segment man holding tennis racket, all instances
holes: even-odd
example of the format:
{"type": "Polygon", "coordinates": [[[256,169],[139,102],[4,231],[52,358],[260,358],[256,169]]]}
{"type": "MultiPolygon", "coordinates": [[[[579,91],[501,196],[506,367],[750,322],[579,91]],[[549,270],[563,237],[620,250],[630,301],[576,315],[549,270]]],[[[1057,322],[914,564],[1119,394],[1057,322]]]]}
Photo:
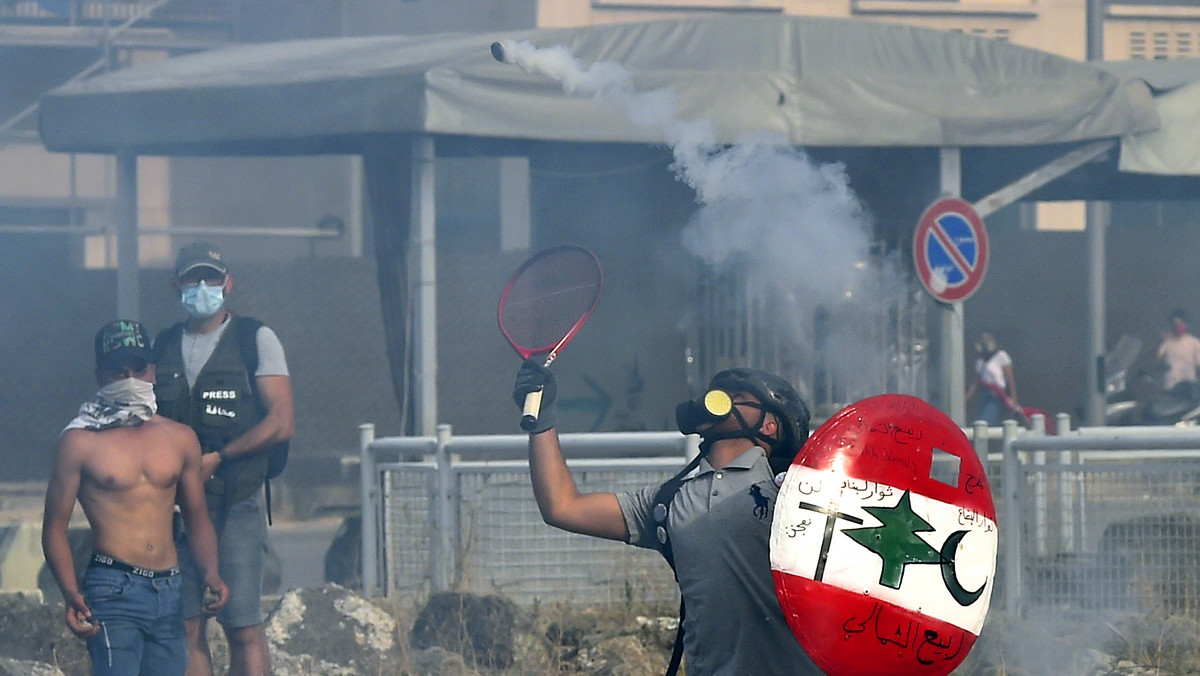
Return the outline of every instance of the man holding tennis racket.
{"type": "Polygon", "coordinates": [[[747,367],[718,372],[703,397],[677,406],[677,421],[682,432],[701,435],[700,455],[667,483],[625,493],[580,493],[564,460],[556,427],[556,383],[552,372],[539,361],[527,358],[518,372],[513,394],[519,408],[530,392],[541,392],[541,408],[528,440],[533,493],[546,523],[571,532],[617,540],[660,551],[675,570],[682,597],[680,633],[668,675],[676,671],[681,653],[687,655],[688,676],[765,674],[814,675],[822,674],[800,647],[788,626],[776,596],[769,560],[771,518],[778,487],[774,477],[788,466],[808,435],[809,410],[788,382],[772,374],[747,367]]]}

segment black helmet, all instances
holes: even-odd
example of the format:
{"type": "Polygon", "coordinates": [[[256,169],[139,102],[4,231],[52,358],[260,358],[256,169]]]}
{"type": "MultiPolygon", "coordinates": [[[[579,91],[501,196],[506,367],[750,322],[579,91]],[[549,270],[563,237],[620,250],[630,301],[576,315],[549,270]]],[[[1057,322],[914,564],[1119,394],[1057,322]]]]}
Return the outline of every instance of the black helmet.
{"type": "Polygon", "coordinates": [[[739,367],[718,372],[711,380],[709,389],[719,389],[728,392],[747,392],[753,394],[767,410],[774,414],[780,421],[783,432],[782,438],[771,450],[770,457],[772,468],[777,472],[785,470],[808,437],[810,414],[807,406],[793,387],[783,378],[762,370],[744,367],[739,367]]]}

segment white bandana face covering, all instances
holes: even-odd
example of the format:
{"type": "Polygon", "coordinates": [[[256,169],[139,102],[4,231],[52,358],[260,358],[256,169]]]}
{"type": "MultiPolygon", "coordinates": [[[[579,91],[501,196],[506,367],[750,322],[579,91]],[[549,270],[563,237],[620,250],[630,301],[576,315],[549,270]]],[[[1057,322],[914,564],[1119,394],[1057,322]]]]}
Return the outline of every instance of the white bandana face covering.
{"type": "Polygon", "coordinates": [[[152,383],[136,378],[126,378],[106,385],[99,390],[95,400],[84,403],[80,408],[78,416],[68,424],[64,431],[71,429],[84,429],[96,431],[116,427],[138,425],[150,420],[156,414],[157,406],[152,383]]]}

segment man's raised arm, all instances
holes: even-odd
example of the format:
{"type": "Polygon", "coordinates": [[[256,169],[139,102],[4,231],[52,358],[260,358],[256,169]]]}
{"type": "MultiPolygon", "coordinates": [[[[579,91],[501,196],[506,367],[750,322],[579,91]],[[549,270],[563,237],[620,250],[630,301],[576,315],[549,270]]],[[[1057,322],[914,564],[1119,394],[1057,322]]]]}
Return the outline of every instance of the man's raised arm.
{"type": "Polygon", "coordinates": [[[553,374],[546,368],[531,360],[526,360],[517,375],[513,396],[519,408],[528,392],[542,390],[541,408],[536,427],[529,433],[529,460],[534,495],[543,518],[547,524],[576,533],[624,541],[629,538],[623,515],[615,495],[607,492],[580,493],[567,466],[561,448],[557,431],[556,386],[553,374]]]}

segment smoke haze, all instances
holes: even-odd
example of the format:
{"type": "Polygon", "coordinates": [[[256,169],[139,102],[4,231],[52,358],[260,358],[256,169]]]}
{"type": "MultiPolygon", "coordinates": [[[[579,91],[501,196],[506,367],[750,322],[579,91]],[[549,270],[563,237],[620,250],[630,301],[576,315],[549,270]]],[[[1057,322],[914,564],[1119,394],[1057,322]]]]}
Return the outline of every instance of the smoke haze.
{"type": "Polygon", "coordinates": [[[682,245],[719,275],[736,270],[751,304],[761,308],[760,326],[781,336],[793,363],[812,364],[821,361],[844,402],[885,390],[892,358],[884,348],[888,343],[876,330],[904,295],[908,285],[895,259],[872,257],[872,220],[852,190],[843,165],[817,163],[781,135],[764,132],[748,135],[729,146],[719,142],[716,128],[709,121],[677,119],[672,92],[667,89],[636,92],[632,74],[618,63],[598,62],[584,69],[564,46],[539,49],[527,42],[505,44],[506,59],[528,71],[560,81],[568,94],[592,96],[623,111],[632,122],[656,130],[673,152],[672,172],[694,190],[698,208],[684,229],[682,245]],[[813,316],[822,316],[822,353],[815,352],[813,316]]]}

